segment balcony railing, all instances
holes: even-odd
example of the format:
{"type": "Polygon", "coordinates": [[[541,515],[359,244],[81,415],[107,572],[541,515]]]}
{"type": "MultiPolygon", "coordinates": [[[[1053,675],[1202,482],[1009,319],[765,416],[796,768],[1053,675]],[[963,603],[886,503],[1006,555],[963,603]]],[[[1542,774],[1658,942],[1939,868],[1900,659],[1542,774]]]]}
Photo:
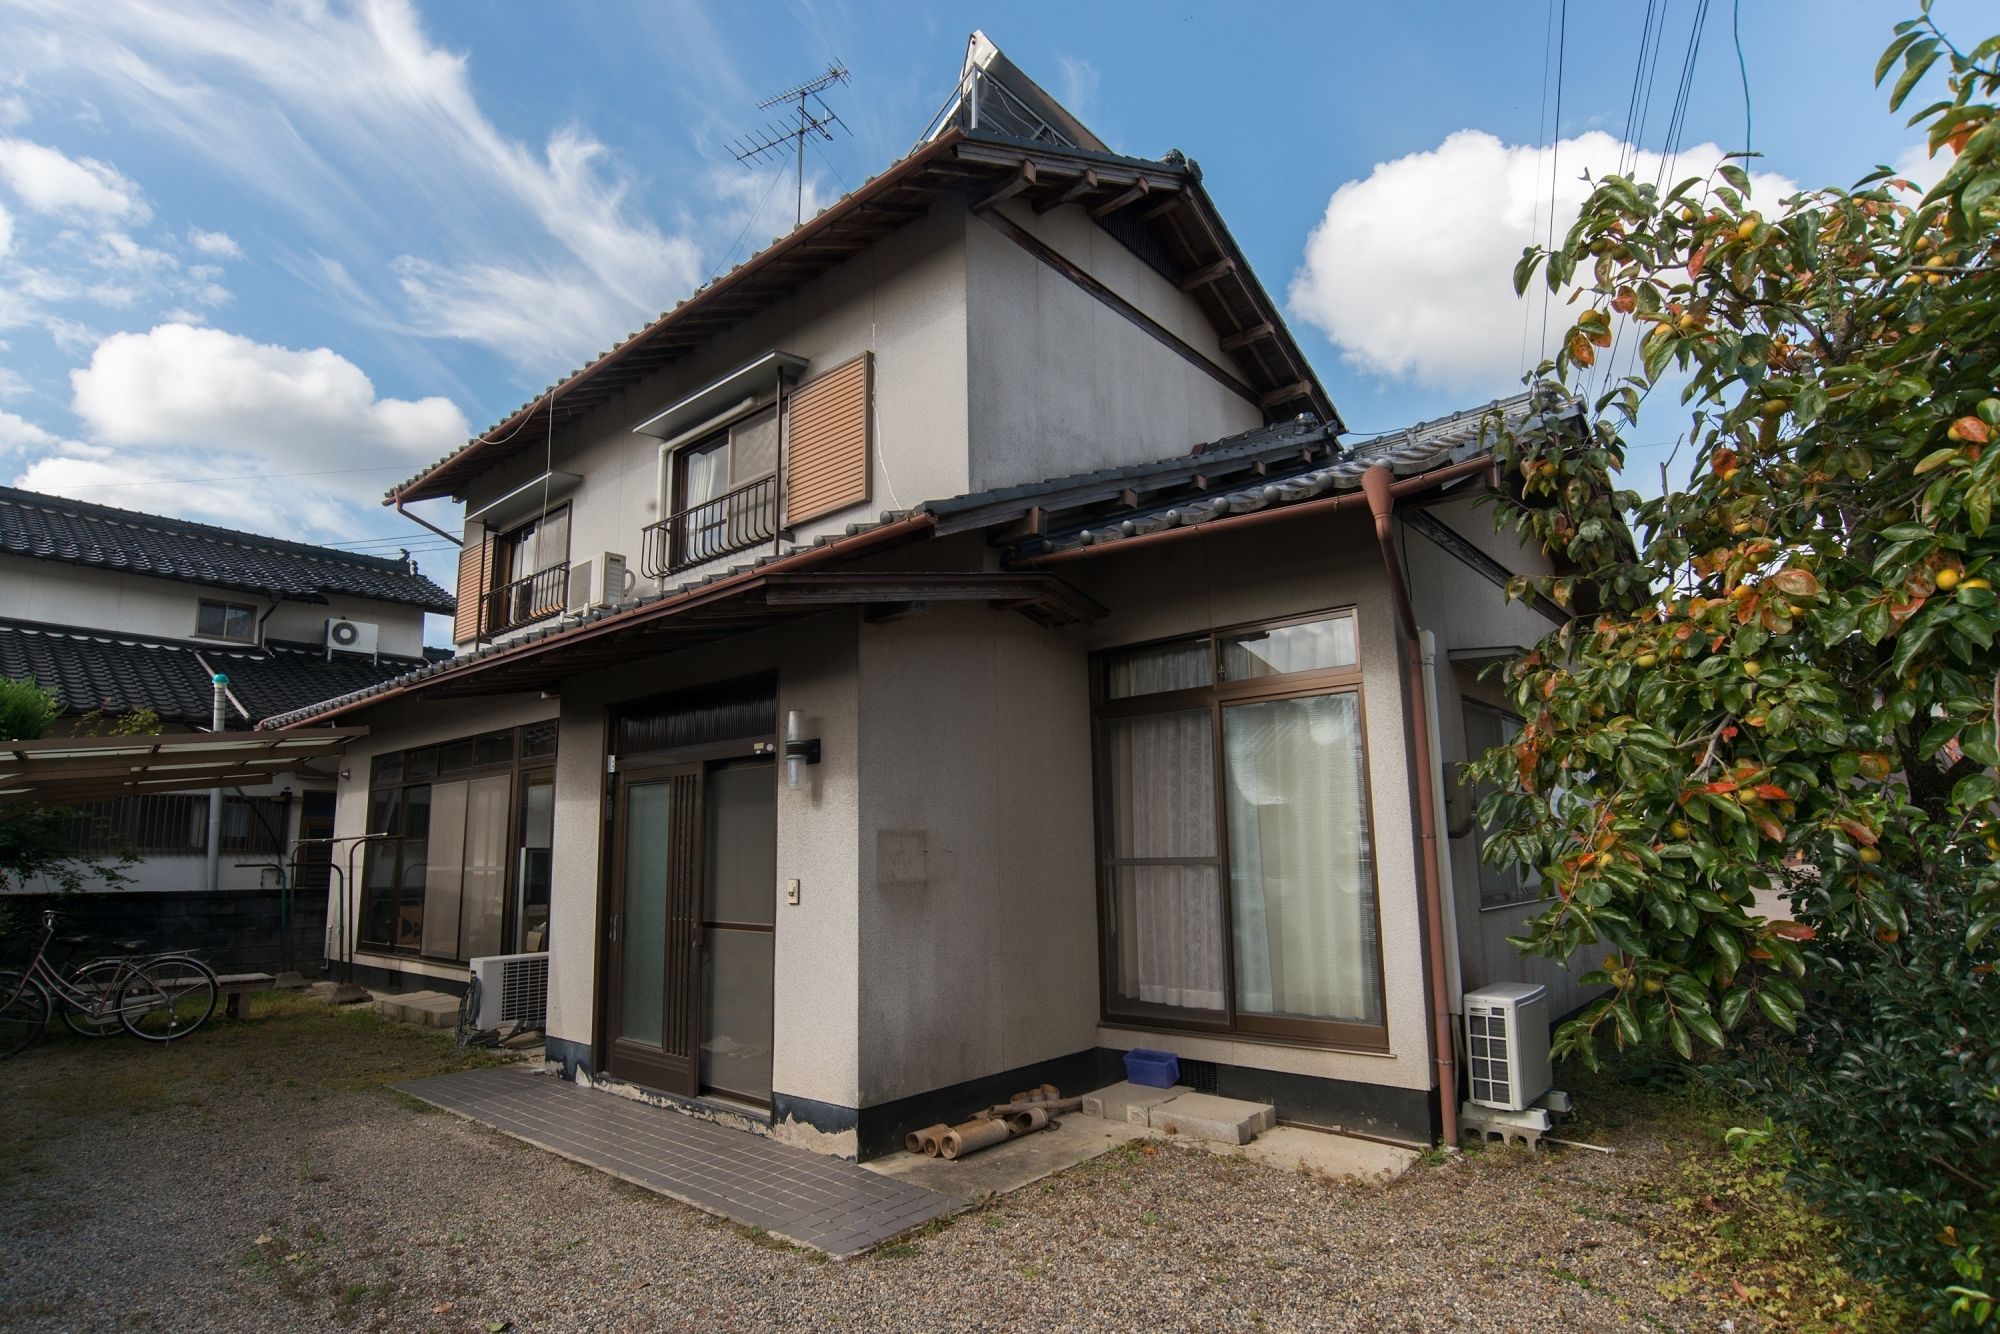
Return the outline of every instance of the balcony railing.
{"type": "Polygon", "coordinates": [[[777,478],[773,475],[748,484],[711,501],[682,510],[644,529],[641,568],[647,577],[660,578],[719,557],[771,541],[776,532],[777,478]]]}
{"type": "Polygon", "coordinates": [[[486,634],[493,635],[563,612],[567,603],[569,563],[565,561],[531,575],[496,588],[489,593],[486,634]]]}

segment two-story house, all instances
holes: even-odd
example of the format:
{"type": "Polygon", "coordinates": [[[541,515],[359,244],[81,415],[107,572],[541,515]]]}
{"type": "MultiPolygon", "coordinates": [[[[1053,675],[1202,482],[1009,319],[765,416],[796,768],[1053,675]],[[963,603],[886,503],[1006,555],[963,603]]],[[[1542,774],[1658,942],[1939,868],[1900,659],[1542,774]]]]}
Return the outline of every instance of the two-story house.
{"type": "MultiPolygon", "coordinates": [[[[34,680],[57,697],[63,710],[58,732],[73,732],[87,716],[104,728],[149,711],[167,735],[213,726],[219,674],[224,728],[239,731],[316,700],[401,677],[430,660],[423,646],[425,615],[451,613],[454,599],[405,560],[369,556],[12,488],[0,488],[0,677],[34,680]]],[[[211,952],[218,962],[240,968],[300,967],[321,958],[328,886],[336,770],[324,763],[223,792],[217,856],[208,856],[208,795],[164,790],[75,806],[77,851],[100,860],[133,857],[122,882],[68,902],[73,926],[103,936],[136,936],[211,952]]]]}
{"type": "MultiPolygon", "coordinates": [[[[795,1142],[868,1158],[900,1144],[904,1130],[1046,1080],[1073,1089],[1113,1080],[1123,1049],[1168,1048],[1198,1085],[1275,1103],[1281,1118],[1429,1142],[1457,1104],[1452,1012],[1459,987],[1533,971],[1503,944],[1535,892],[1480,870],[1472,824],[1445,766],[1512,725],[1477,666],[1545,633],[1555,609],[1504,600],[1504,581],[1547,562],[1496,534],[1478,499],[1505,484],[1481,442],[1482,410],[1350,448],[1339,417],[1189,159],[1118,155],[976,34],[957,94],[912,153],[389,495],[395,504],[454,497],[466,514],[455,660],[266,723],[365,725],[340,787],[340,832],[377,834],[351,913],[364,979],[454,985],[471,956],[522,948],[550,951],[548,1051],[569,1073],[740,1112],[795,1142]]],[[[1491,412],[1555,411],[1518,398],[1491,412]]]]}

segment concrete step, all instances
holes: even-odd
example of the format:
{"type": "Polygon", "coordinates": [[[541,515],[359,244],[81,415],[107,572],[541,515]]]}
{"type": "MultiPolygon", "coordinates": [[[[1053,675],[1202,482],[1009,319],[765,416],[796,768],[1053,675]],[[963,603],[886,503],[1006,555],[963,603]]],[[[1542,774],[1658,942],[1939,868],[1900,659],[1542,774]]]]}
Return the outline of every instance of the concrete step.
{"type": "Polygon", "coordinates": [[[1270,1105],[1192,1092],[1153,1104],[1147,1110],[1149,1126],[1164,1133],[1239,1145],[1245,1144],[1276,1125],[1275,1108],[1270,1105]]]}
{"type": "Polygon", "coordinates": [[[1276,1126],[1274,1106],[1198,1093],[1180,1084],[1164,1088],[1121,1082],[1084,1096],[1083,1114],[1191,1138],[1243,1145],[1276,1126]]]}
{"type": "Polygon", "coordinates": [[[431,991],[419,991],[406,993],[374,993],[373,1007],[378,1013],[401,1022],[436,1028],[452,1028],[456,1026],[460,1008],[460,998],[446,993],[431,991]]]}

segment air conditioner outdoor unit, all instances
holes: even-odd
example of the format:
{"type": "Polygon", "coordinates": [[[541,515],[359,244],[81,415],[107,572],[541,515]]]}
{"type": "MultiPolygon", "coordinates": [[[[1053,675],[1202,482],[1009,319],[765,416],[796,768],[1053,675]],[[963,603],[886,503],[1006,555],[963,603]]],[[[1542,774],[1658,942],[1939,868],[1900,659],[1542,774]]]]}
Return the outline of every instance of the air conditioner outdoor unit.
{"type": "Polygon", "coordinates": [[[570,571],[565,610],[574,613],[615,605],[623,601],[630,591],[631,583],[625,558],[621,553],[601,552],[596,558],[573,563],[570,571]]]}
{"type": "Polygon", "coordinates": [[[471,977],[477,988],[475,1026],[480,1029],[519,1028],[541,1030],[546,1025],[549,955],[548,951],[473,958],[470,962],[471,977]]]}
{"type": "Polygon", "coordinates": [[[1503,983],[1485,987],[1464,994],[1470,1100],[1477,1105],[1511,1111],[1523,1111],[1552,1089],[1548,988],[1537,984],[1503,983]]]}
{"type": "Polygon", "coordinates": [[[327,618],[325,642],[329,657],[334,651],[374,657],[378,652],[379,626],[375,623],[338,618],[327,618]]]}

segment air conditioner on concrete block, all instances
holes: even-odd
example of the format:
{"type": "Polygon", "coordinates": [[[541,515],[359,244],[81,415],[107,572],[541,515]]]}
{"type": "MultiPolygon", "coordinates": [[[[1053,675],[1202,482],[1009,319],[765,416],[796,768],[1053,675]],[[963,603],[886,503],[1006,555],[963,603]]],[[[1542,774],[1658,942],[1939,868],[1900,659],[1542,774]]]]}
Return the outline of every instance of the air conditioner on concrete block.
{"type": "Polygon", "coordinates": [[[548,951],[473,958],[470,962],[471,978],[477,990],[474,1026],[480,1029],[518,1028],[542,1030],[546,1025],[549,955],[548,951]]]}
{"type": "Polygon", "coordinates": [[[378,652],[379,626],[375,623],[339,618],[328,618],[326,622],[325,643],[329,657],[336,652],[375,657],[378,652]]]}
{"type": "Polygon", "coordinates": [[[623,601],[630,591],[631,581],[624,556],[619,553],[603,552],[593,559],[573,563],[570,571],[565,610],[572,614],[615,605],[623,601]]]}
{"type": "Polygon", "coordinates": [[[1464,993],[1464,1004],[1470,1100],[1477,1105],[1512,1111],[1523,1111],[1552,1088],[1548,988],[1537,984],[1501,983],[1464,993]]]}

